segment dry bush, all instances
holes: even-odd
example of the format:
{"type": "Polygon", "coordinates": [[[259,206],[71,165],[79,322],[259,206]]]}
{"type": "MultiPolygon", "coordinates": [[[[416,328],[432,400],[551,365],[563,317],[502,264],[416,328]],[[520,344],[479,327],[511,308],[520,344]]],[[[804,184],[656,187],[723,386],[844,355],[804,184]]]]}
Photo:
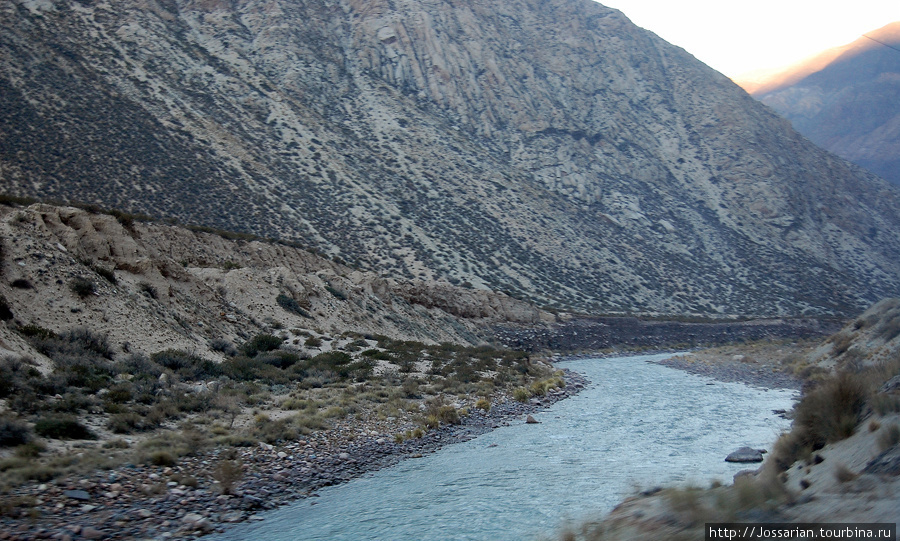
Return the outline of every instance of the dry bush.
{"type": "Polygon", "coordinates": [[[862,377],[855,374],[841,373],[823,383],[805,396],[796,408],[794,426],[804,439],[813,446],[813,451],[827,444],[847,438],[853,433],[870,393],[868,386],[862,377]]]}
{"type": "Polygon", "coordinates": [[[233,493],[235,486],[243,477],[243,465],[240,460],[224,458],[218,462],[212,474],[213,479],[217,481],[222,494],[228,495],[233,493]]]}
{"type": "Polygon", "coordinates": [[[900,426],[893,424],[883,430],[878,439],[879,448],[883,451],[893,447],[900,443],[900,426]]]}
{"type": "Polygon", "coordinates": [[[842,483],[846,483],[855,480],[859,474],[853,472],[843,464],[839,464],[835,467],[834,474],[835,478],[838,482],[842,483]]]}

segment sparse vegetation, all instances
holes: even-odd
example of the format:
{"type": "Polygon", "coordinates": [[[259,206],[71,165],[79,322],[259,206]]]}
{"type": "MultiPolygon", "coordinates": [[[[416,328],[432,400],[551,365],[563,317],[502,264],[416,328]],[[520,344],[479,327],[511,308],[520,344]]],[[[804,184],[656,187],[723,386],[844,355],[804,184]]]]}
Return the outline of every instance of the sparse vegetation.
{"type": "Polygon", "coordinates": [[[57,415],[39,419],[35,422],[34,430],[36,434],[46,438],[57,439],[94,439],[97,437],[75,418],[70,416],[57,415]]]}
{"type": "Polygon", "coordinates": [[[96,286],[94,282],[87,278],[81,277],[76,277],[69,281],[69,287],[72,292],[82,299],[94,294],[96,291],[96,286]]]}
{"type": "Polygon", "coordinates": [[[287,311],[301,316],[307,318],[312,318],[311,314],[292,297],[280,293],[276,298],[277,304],[287,311]]]}

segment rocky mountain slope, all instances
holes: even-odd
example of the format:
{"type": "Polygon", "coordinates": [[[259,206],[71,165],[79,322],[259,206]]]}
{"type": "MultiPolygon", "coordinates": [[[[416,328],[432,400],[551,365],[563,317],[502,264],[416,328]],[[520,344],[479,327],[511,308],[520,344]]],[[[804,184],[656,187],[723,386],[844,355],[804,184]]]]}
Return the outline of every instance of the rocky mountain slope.
{"type": "Polygon", "coordinates": [[[586,0],[504,1],[320,0],[306,2],[185,0],[72,1],[14,0],[0,5],[0,186],[9,193],[83,201],[298,242],[384,275],[459,283],[524,295],[540,303],[593,311],[768,315],[850,313],[900,288],[900,204],[897,189],[815,147],[735,85],[679,49],[634,26],[621,13],[586,0]]]}
{"type": "Polygon", "coordinates": [[[198,232],[160,223],[120,222],[115,217],[68,207],[34,205],[24,208],[0,206],[0,238],[2,242],[2,279],[0,283],[5,325],[0,325],[0,355],[24,356],[49,364],[23,337],[23,331],[44,329],[59,333],[82,327],[107,338],[115,354],[142,353],[147,355],[168,349],[180,349],[215,361],[226,358],[216,344],[239,344],[258,333],[276,333],[302,349],[307,338],[318,338],[318,345],[307,348],[309,355],[332,348],[331,340],[344,338],[351,341],[362,334],[386,335],[395,339],[434,343],[480,344],[491,338],[485,331],[492,323],[535,323],[542,316],[532,305],[498,294],[402,279],[386,279],[368,272],[360,272],[293,247],[259,241],[227,239],[213,233],[198,232]]]}
{"type": "Polygon", "coordinates": [[[895,184],[900,184],[900,105],[897,98],[900,93],[900,22],[894,22],[870,33],[847,45],[830,50],[774,76],[757,87],[745,86],[752,95],[790,120],[796,129],[821,146],[877,174],[895,184]]]}

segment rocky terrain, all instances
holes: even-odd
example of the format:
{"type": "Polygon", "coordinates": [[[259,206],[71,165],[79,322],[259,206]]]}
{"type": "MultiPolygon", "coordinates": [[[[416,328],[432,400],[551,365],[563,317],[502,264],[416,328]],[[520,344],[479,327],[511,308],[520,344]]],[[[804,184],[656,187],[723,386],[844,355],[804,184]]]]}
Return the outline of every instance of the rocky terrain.
{"type": "Polygon", "coordinates": [[[535,323],[543,316],[534,306],[499,294],[411,280],[385,278],[370,272],[362,272],[291,246],[257,240],[228,239],[216,234],[163,224],[126,221],[125,226],[115,216],[69,207],[37,205],[26,207],[0,206],[0,238],[2,242],[2,279],[0,289],[9,313],[0,333],[6,352],[45,360],[13,330],[16,324],[40,327],[58,332],[81,327],[106,335],[116,352],[151,354],[170,347],[194,352],[221,361],[225,356],[209,349],[213,339],[239,343],[260,332],[278,332],[296,343],[311,336],[325,340],[322,345],[307,349],[311,353],[330,350],[329,341],[347,332],[387,335],[397,339],[478,344],[491,339],[485,323],[535,323]],[[74,279],[91,284],[85,295],[71,291],[74,279]]]}
{"type": "Polygon", "coordinates": [[[753,84],[740,83],[755,97],[791,121],[794,128],[822,147],[877,174],[895,184],[900,185],[900,110],[896,99],[900,86],[900,22],[895,22],[864,35],[852,43],[826,51],[766,80],[753,84]]]}
{"type": "Polygon", "coordinates": [[[791,386],[791,377],[803,383],[803,396],[790,415],[793,420],[792,430],[778,439],[761,467],[736,474],[733,485],[707,487],[642,487],[642,493],[627,499],[603,519],[561,534],[561,540],[676,539],[703,539],[706,522],[777,523],[900,523],[900,334],[900,299],[888,299],[877,304],[823,342],[751,344],[698,352],[668,361],[664,364],[709,376],[764,385],[791,386]]]}
{"type": "Polygon", "coordinates": [[[539,356],[491,346],[495,325],[531,325],[556,318],[525,302],[497,293],[380,275],[355,269],[291,245],[234,233],[187,228],[97,209],[6,202],[0,208],[0,539],[165,538],[201,534],[315,490],[482,433],[501,423],[524,421],[523,415],[578,391],[584,381],[553,369],[539,356]]]}
{"type": "Polygon", "coordinates": [[[900,204],[897,189],[816,147],[731,82],[687,54],[634,25],[619,12],[587,0],[419,1],[316,0],[312,2],[183,0],[72,1],[14,0],[0,5],[0,188],[9,194],[83,202],[298,243],[384,276],[472,285],[534,300],[537,304],[606,313],[793,315],[851,314],[900,288],[900,204]]]}

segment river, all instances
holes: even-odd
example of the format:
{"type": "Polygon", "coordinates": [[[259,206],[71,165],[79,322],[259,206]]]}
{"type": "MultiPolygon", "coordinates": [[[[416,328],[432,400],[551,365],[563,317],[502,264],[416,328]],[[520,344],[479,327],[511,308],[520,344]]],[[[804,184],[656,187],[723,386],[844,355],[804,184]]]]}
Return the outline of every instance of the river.
{"type": "Polygon", "coordinates": [[[609,512],[623,498],[639,490],[662,485],[708,485],[713,478],[730,484],[733,474],[748,467],[724,462],[724,456],[739,447],[770,448],[780,432],[789,429],[789,422],[774,415],[773,409],[790,409],[796,391],[759,389],[736,383],[722,383],[651,363],[668,355],[566,361],[559,365],[584,374],[592,383],[579,394],[535,415],[540,424],[513,423],[465,443],[452,445],[423,458],[407,460],[398,465],[319,492],[318,496],[261,515],[261,521],[237,525],[212,539],[283,541],[329,540],[436,541],[454,540],[505,541],[550,538],[568,521],[577,522],[609,512]]]}

